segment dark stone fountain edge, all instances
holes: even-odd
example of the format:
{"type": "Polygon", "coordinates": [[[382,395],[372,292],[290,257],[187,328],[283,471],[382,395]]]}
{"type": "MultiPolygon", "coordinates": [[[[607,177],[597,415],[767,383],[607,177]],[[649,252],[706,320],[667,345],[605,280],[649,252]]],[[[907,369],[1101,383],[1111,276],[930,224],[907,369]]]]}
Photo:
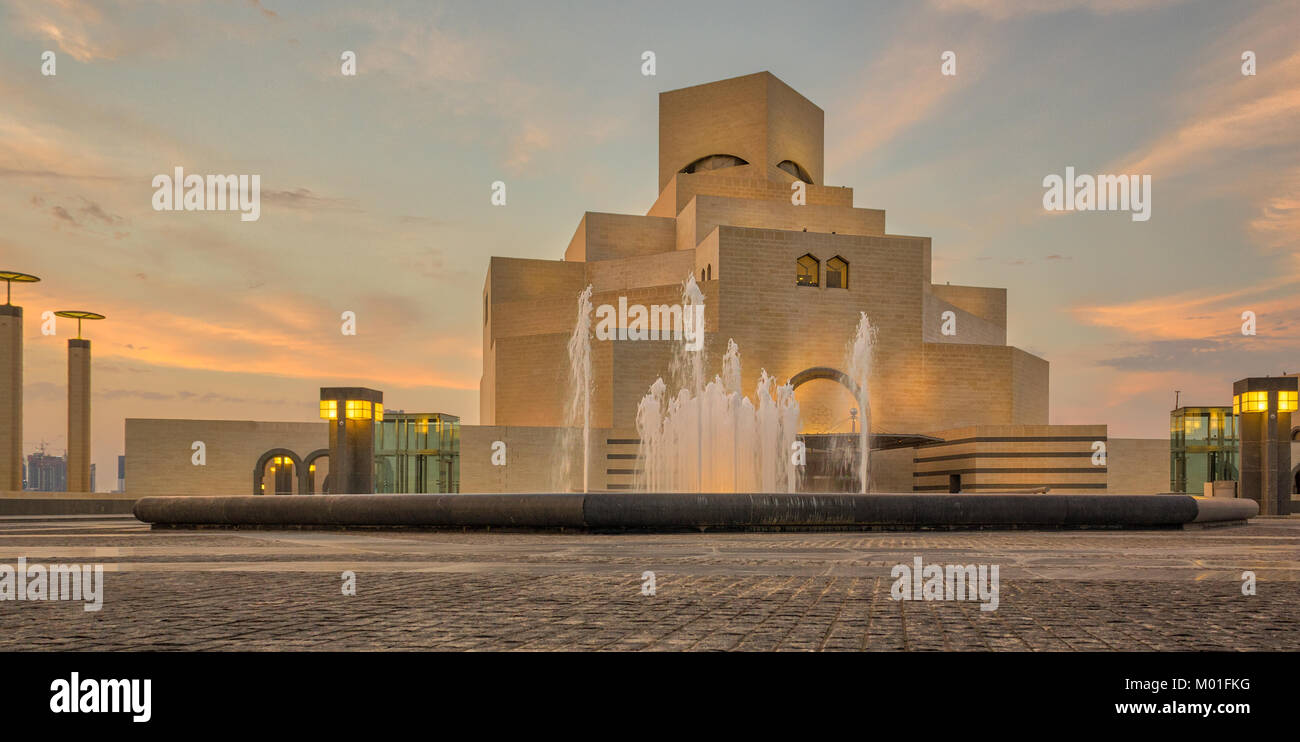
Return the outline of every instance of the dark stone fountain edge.
{"type": "Polygon", "coordinates": [[[929,528],[1059,529],[1064,528],[1174,528],[1192,525],[1242,523],[1258,514],[1258,505],[1251,499],[1206,498],[1181,495],[890,494],[592,493],[588,494],[514,494],[258,496],[207,497],[197,496],[145,497],[136,502],[133,513],[140,520],[158,527],[324,528],[471,528],[662,532],[712,530],[907,530],[929,528]]]}

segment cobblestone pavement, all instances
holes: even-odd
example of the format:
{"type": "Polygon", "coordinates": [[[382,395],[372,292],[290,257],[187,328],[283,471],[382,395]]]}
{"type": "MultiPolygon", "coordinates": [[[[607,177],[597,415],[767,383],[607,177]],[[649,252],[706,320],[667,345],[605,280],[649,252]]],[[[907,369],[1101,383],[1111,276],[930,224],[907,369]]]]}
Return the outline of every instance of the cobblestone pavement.
{"type": "Polygon", "coordinates": [[[0,601],[0,650],[829,650],[1300,650],[1300,519],[1255,520],[1251,525],[1187,531],[1005,531],[621,535],[475,532],[150,530],[130,517],[74,518],[0,517],[0,562],[104,564],[103,610],[88,613],[76,602],[0,601]],[[981,612],[978,602],[892,601],[890,569],[919,556],[928,564],[997,564],[1001,573],[998,610],[981,612]],[[1257,595],[1242,595],[1242,571],[1257,574],[1257,595]],[[357,596],[343,596],[341,573],[356,573],[357,596]],[[655,571],[656,595],[642,596],[642,572],[655,571]]]}

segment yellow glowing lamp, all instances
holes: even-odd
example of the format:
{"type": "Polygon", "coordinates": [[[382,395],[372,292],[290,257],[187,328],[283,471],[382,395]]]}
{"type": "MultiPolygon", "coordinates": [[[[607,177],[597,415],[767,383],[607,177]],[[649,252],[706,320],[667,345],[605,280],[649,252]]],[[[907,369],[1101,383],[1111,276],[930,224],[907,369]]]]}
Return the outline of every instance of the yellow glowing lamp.
{"type": "Polygon", "coordinates": [[[382,403],[375,402],[374,405],[374,419],[377,421],[383,421],[383,407],[382,403]]]}
{"type": "Polygon", "coordinates": [[[330,420],[338,420],[338,404],[337,400],[322,400],[320,403],[320,418],[330,420]]]}
{"type": "Polygon", "coordinates": [[[1278,395],[1278,412],[1295,412],[1300,406],[1300,392],[1294,391],[1279,391],[1278,395]]]}
{"type": "Polygon", "coordinates": [[[346,417],[350,420],[364,420],[371,419],[372,414],[371,403],[363,400],[346,400],[346,417]]]}
{"type": "Polygon", "coordinates": [[[1240,395],[1233,395],[1233,415],[1240,415],[1240,395]]]}
{"type": "Polygon", "coordinates": [[[1267,391],[1252,391],[1241,394],[1240,402],[1240,413],[1261,412],[1266,412],[1268,409],[1268,395],[1267,391]]]}
{"type": "Polygon", "coordinates": [[[309,464],[309,471],[311,472],[315,472],[316,470],[316,466],[315,464],[311,464],[310,466],[309,464]]]}

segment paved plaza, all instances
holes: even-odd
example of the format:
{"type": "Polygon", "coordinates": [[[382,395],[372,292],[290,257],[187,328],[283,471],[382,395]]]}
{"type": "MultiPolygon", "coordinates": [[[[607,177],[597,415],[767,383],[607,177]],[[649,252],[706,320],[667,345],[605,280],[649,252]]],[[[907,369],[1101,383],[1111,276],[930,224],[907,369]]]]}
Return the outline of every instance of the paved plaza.
{"type": "Polygon", "coordinates": [[[0,564],[104,564],[103,610],[87,613],[80,602],[0,601],[0,650],[902,650],[1296,650],[1300,643],[1300,518],[1256,520],[1246,526],[1164,531],[995,531],[639,534],[388,531],[310,531],[154,530],[130,517],[0,517],[0,564]],[[996,611],[980,611],[978,602],[891,601],[891,568],[920,556],[926,564],[999,564],[1001,597],[996,611]],[[1257,575],[1257,595],[1242,595],[1242,571],[1257,575]],[[343,572],[356,573],[356,596],[342,594],[343,572]],[[643,572],[655,572],[655,596],[642,595],[643,572]]]}

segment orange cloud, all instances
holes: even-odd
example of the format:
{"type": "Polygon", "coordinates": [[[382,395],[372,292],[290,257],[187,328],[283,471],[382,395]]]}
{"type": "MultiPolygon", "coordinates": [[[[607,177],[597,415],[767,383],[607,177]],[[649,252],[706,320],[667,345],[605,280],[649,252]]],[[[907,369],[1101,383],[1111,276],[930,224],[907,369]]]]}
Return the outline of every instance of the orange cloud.
{"type": "Polygon", "coordinates": [[[1198,290],[1118,304],[1072,307],[1071,314],[1084,324],[1123,330],[1148,340],[1201,339],[1236,334],[1240,329],[1242,312],[1249,310],[1260,316],[1300,311],[1300,274],[1293,272],[1244,288],[1211,294],[1198,290]],[[1269,297],[1273,292],[1281,295],[1269,297]]]}
{"type": "Polygon", "coordinates": [[[999,19],[1078,10],[1084,10],[1100,15],[1119,13],[1141,12],[1177,4],[1184,0],[931,0],[931,5],[943,11],[968,11],[999,19]]]}

